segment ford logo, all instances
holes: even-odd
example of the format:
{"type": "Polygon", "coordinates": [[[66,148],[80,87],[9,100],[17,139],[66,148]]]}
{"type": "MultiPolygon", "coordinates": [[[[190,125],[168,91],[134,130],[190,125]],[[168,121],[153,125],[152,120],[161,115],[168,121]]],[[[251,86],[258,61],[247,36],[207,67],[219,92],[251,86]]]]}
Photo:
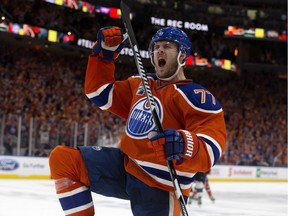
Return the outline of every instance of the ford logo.
{"type": "Polygon", "coordinates": [[[19,167],[19,163],[15,160],[11,159],[0,159],[0,170],[6,171],[10,171],[15,170],[19,167]]]}

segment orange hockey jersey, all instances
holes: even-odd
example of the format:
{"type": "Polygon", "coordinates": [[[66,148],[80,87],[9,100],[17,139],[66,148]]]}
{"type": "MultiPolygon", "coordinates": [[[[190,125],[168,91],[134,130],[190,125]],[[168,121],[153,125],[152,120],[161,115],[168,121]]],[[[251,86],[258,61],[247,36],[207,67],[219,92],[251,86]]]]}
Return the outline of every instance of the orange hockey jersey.
{"type": "MultiPolygon", "coordinates": [[[[166,163],[159,162],[155,156],[153,149],[148,146],[147,134],[156,128],[152,117],[141,80],[140,76],[133,76],[123,81],[114,81],[114,62],[107,62],[99,60],[97,56],[90,55],[86,71],[85,84],[85,93],[89,99],[99,107],[127,120],[126,129],[119,146],[121,150],[125,155],[125,170],[145,183],[150,186],[159,188],[165,190],[174,191],[167,165],[166,163]]],[[[170,83],[159,80],[153,74],[148,76],[148,81],[155,99],[158,114],[164,129],[182,129],[187,136],[193,138],[193,153],[190,158],[185,157],[181,165],[175,162],[174,165],[183,194],[188,196],[196,172],[206,172],[215,164],[221,155],[224,149],[226,141],[226,131],[223,111],[217,99],[207,90],[200,85],[195,83],[191,80],[186,80],[175,83],[170,83]]]]}

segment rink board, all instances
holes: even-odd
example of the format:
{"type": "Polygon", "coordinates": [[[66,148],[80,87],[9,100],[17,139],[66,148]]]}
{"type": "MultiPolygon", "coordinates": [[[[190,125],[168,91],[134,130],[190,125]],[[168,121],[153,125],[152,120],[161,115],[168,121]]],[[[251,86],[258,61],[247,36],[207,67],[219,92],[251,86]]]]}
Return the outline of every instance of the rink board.
{"type": "Polygon", "coordinates": [[[46,157],[29,157],[7,156],[2,156],[1,154],[0,159],[0,179],[33,179],[50,179],[50,171],[49,167],[48,158],[46,157]]]}
{"type": "MultiPolygon", "coordinates": [[[[236,181],[243,182],[287,182],[287,168],[283,167],[266,167],[244,166],[215,165],[211,170],[209,174],[209,181],[220,182],[225,181],[238,182],[236,181]]],[[[48,159],[47,157],[29,157],[7,156],[0,155],[0,179],[50,179],[50,173],[48,159]]]]}

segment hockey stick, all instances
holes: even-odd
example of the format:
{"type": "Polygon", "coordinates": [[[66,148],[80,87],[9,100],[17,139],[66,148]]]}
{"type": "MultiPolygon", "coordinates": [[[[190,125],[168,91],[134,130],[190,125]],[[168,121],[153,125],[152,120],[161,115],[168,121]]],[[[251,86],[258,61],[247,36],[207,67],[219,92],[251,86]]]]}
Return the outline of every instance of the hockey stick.
{"type": "MultiPolygon", "coordinates": [[[[159,117],[157,113],[155,102],[148,80],[146,72],[143,65],[141,57],[139,51],[136,39],[130,19],[129,15],[132,3],[132,0],[121,0],[120,5],[122,19],[128,35],[129,41],[133,51],[136,64],[139,73],[143,84],[147,99],[149,104],[153,119],[155,123],[158,133],[163,132],[163,128],[160,121],[159,117]]],[[[184,198],[177,178],[176,171],[173,165],[172,161],[167,161],[168,168],[173,185],[174,186],[175,194],[178,200],[182,214],[184,216],[188,216],[188,213],[186,207],[184,198]]]]}

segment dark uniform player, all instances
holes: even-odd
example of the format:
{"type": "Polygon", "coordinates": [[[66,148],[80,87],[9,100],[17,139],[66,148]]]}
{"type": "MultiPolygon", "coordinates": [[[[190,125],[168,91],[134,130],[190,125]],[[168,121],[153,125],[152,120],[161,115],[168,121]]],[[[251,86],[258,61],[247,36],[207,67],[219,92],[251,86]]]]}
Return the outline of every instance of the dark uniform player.
{"type": "Polygon", "coordinates": [[[212,202],[215,202],[215,198],[213,197],[211,189],[209,183],[207,174],[209,173],[198,172],[195,176],[195,185],[193,189],[192,187],[190,194],[188,203],[191,204],[192,202],[192,200],[197,200],[198,205],[202,205],[202,201],[203,189],[205,188],[206,191],[209,197],[212,202]]]}

